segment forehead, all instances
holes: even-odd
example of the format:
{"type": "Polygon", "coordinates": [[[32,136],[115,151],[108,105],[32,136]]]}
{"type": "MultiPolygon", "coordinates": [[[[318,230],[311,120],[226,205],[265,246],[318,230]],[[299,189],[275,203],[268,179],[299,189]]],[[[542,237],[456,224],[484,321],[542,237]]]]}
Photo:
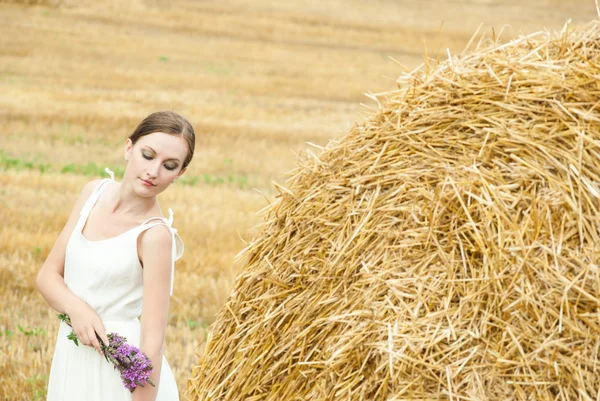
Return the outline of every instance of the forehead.
{"type": "Polygon", "coordinates": [[[183,135],[177,135],[158,132],[149,134],[139,138],[135,145],[142,147],[150,147],[157,153],[169,158],[178,158],[183,161],[187,155],[187,143],[183,135]]]}

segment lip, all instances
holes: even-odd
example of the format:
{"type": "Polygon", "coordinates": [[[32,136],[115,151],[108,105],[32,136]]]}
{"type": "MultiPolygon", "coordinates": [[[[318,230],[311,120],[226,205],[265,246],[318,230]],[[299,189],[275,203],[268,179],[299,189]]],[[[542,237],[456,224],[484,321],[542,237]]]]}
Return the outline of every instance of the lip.
{"type": "Polygon", "coordinates": [[[155,186],[155,184],[153,184],[150,182],[140,178],[140,179],[145,186],[155,186]]]}

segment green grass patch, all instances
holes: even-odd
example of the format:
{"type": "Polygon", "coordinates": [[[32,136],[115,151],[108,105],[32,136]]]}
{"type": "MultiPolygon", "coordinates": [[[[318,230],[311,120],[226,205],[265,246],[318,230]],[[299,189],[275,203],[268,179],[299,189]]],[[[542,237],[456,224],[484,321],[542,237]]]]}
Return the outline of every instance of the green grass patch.
{"type": "Polygon", "coordinates": [[[20,158],[10,157],[7,153],[0,149],[0,169],[5,170],[14,170],[18,171],[25,170],[36,170],[43,174],[48,171],[50,171],[52,166],[50,164],[31,161],[20,158]]]}
{"type": "MultiPolygon", "coordinates": [[[[94,177],[106,177],[105,165],[100,166],[94,162],[90,162],[86,164],[80,164],[72,163],[66,164],[61,167],[55,166],[48,163],[27,160],[22,158],[12,157],[0,149],[0,170],[13,170],[20,171],[25,170],[38,171],[42,174],[49,172],[58,172],[61,174],[73,174],[94,177]]],[[[193,176],[185,175],[175,182],[179,185],[190,186],[195,186],[201,183],[208,185],[234,185],[245,190],[249,188],[249,180],[247,175],[243,174],[237,174],[233,172],[226,172],[222,174],[204,174],[201,176],[193,176]]],[[[126,170],[119,166],[108,166],[110,170],[114,172],[116,179],[122,179],[126,170]]],[[[226,159],[222,162],[224,166],[231,166],[234,162],[230,159],[226,159]]]]}
{"type": "Polygon", "coordinates": [[[13,336],[13,331],[7,329],[5,330],[0,330],[0,337],[7,337],[9,338],[13,336]]]}
{"type": "Polygon", "coordinates": [[[26,382],[31,386],[34,400],[44,400],[46,397],[46,392],[48,377],[47,375],[41,375],[35,374],[30,377],[26,378],[26,382]]]}
{"type": "Polygon", "coordinates": [[[196,328],[200,327],[203,329],[207,329],[208,326],[206,322],[192,319],[188,319],[186,323],[187,327],[191,330],[195,330],[196,328]]]}
{"type": "Polygon", "coordinates": [[[25,335],[28,336],[46,336],[47,332],[44,328],[34,328],[30,330],[23,328],[19,323],[17,326],[19,331],[25,335]]]}
{"type": "MultiPolygon", "coordinates": [[[[90,162],[86,164],[79,164],[71,163],[63,166],[60,171],[61,174],[75,174],[87,176],[102,177],[106,176],[107,174],[105,171],[106,166],[100,166],[93,162],[90,162]]],[[[124,174],[125,170],[121,167],[109,166],[109,169],[114,172],[116,178],[122,178],[124,174]]]]}

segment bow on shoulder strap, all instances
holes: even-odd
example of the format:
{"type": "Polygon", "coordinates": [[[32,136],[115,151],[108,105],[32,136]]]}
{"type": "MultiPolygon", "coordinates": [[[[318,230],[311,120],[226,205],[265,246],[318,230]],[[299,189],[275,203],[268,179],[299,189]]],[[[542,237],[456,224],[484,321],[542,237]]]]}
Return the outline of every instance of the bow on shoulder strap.
{"type": "Polygon", "coordinates": [[[171,232],[172,240],[171,261],[172,259],[171,272],[171,282],[170,295],[174,294],[173,293],[174,279],[175,261],[181,258],[183,254],[184,249],[184,245],[182,239],[177,233],[177,229],[173,227],[173,218],[174,214],[171,208],[168,209],[169,215],[169,219],[163,218],[163,220],[171,232]]]}
{"type": "Polygon", "coordinates": [[[107,167],[106,166],[105,171],[108,175],[109,174],[110,177],[114,182],[115,178],[114,172],[113,172],[107,167]]]}

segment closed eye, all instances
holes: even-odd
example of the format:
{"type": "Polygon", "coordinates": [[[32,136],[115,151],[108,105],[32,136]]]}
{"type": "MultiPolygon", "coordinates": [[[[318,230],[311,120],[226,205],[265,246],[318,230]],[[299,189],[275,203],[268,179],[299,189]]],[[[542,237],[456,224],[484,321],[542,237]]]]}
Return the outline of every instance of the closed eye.
{"type": "MultiPolygon", "coordinates": [[[[176,166],[169,165],[165,165],[165,168],[170,171],[176,170],[175,169],[179,166],[175,165],[176,166]]],[[[147,154],[142,152],[142,156],[147,160],[152,160],[153,158],[153,157],[147,154]]]]}

